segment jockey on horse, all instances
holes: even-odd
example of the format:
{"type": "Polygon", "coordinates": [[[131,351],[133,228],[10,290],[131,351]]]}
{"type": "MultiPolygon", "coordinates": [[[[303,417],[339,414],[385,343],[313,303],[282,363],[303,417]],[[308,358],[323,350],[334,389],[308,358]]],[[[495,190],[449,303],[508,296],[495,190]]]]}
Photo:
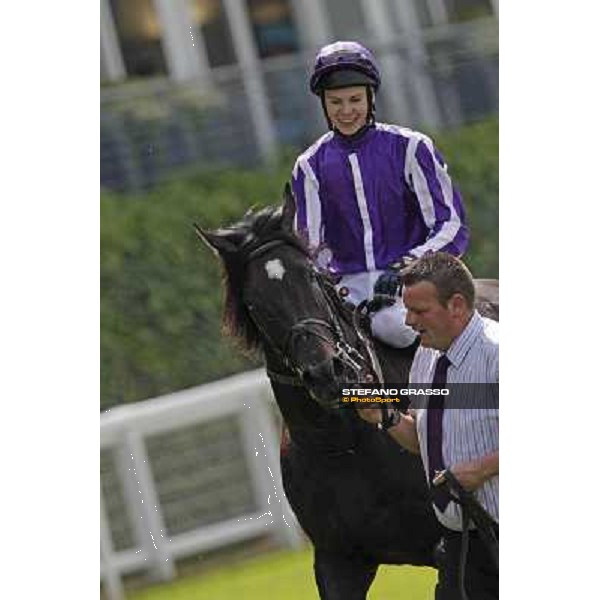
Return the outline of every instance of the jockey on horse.
{"type": "MultiPolygon", "coordinates": [[[[313,259],[337,276],[338,294],[356,304],[379,294],[398,294],[398,272],[405,262],[431,252],[445,251],[459,257],[467,248],[468,236],[461,199],[448,174],[445,163],[427,136],[409,129],[375,122],[375,95],[382,79],[371,52],[355,42],[339,42],[324,47],[317,56],[310,84],[311,91],[320,96],[330,130],[297,158],[293,173],[293,196],[287,192],[281,213],[268,209],[246,215],[241,223],[210,233],[197,228],[200,236],[222,258],[226,274],[226,324],[251,347],[262,347],[273,391],[290,436],[285,436],[281,454],[282,478],[286,495],[299,521],[315,547],[314,573],[322,600],[365,600],[379,564],[434,565],[434,549],[441,536],[441,526],[434,515],[420,457],[400,450],[388,434],[361,420],[354,410],[331,410],[331,399],[338,403],[340,384],[351,382],[337,348],[355,347],[366,356],[364,339],[331,287],[329,278],[314,270],[313,259]],[[303,236],[314,253],[309,260],[304,245],[299,244],[291,229],[303,236]]],[[[386,344],[374,344],[384,381],[407,383],[417,335],[405,322],[406,311],[399,296],[394,303],[371,316],[372,334],[386,344]]],[[[497,281],[484,281],[484,300],[491,310],[497,311],[497,281]]]]}
{"type": "Polygon", "coordinates": [[[400,348],[412,345],[418,334],[404,323],[406,312],[399,293],[398,272],[408,262],[429,252],[444,251],[459,257],[466,251],[469,237],[461,196],[450,178],[446,164],[429,137],[412,129],[375,121],[375,96],[381,82],[381,76],[372,53],[357,42],[339,42],[324,46],[317,55],[310,81],[310,91],[320,97],[330,131],[321,137],[297,158],[293,171],[292,186],[296,203],[295,229],[308,243],[317,256],[317,262],[339,277],[338,291],[355,305],[379,295],[397,296],[392,306],[386,306],[371,316],[372,335],[389,345],[400,348]]]}

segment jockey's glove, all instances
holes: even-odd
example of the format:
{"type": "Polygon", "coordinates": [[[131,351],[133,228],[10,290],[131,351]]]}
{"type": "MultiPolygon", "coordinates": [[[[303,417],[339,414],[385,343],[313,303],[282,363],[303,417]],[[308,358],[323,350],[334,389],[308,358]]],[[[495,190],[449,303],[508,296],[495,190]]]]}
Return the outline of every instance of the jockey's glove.
{"type": "Polygon", "coordinates": [[[380,275],[375,284],[373,290],[376,296],[380,295],[395,296],[401,292],[401,284],[400,271],[410,264],[415,259],[409,256],[401,259],[396,262],[389,265],[384,272],[380,275]]]}
{"type": "Polygon", "coordinates": [[[380,275],[375,284],[373,290],[375,296],[381,295],[388,296],[396,296],[399,290],[400,285],[399,274],[397,270],[388,268],[380,275]]]}
{"type": "Polygon", "coordinates": [[[384,294],[375,294],[372,300],[367,304],[367,308],[369,313],[373,313],[387,307],[392,306],[396,303],[396,299],[390,295],[384,294]]]}

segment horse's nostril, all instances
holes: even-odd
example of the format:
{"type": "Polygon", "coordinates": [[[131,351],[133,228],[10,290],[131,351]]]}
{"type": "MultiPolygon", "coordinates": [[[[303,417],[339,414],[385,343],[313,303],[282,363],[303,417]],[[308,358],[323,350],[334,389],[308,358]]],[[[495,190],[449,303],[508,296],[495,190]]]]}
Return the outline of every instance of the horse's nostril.
{"type": "Polygon", "coordinates": [[[302,379],[305,383],[309,383],[312,381],[313,377],[312,373],[310,368],[306,368],[308,369],[303,370],[301,375],[302,379]]]}
{"type": "Polygon", "coordinates": [[[322,376],[320,365],[312,365],[305,368],[302,373],[302,378],[305,384],[310,385],[316,385],[319,381],[322,376]]]}
{"type": "Polygon", "coordinates": [[[302,371],[302,378],[305,384],[310,385],[317,385],[324,384],[331,380],[334,377],[338,376],[342,371],[343,365],[338,364],[338,361],[326,359],[320,363],[308,366],[302,371]]]}

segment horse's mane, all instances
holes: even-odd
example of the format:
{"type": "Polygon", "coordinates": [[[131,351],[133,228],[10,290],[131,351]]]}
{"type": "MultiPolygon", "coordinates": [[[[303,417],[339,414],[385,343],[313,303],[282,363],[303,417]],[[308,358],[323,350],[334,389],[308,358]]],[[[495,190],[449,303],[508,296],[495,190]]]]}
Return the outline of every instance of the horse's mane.
{"type": "Polygon", "coordinates": [[[231,239],[235,240],[237,251],[223,255],[225,300],[223,314],[223,325],[225,332],[239,340],[243,348],[251,352],[262,348],[262,340],[259,331],[253,321],[244,302],[243,293],[244,288],[247,258],[252,252],[262,245],[273,240],[281,240],[308,255],[307,245],[292,232],[285,229],[282,224],[282,208],[275,206],[269,206],[256,212],[251,209],[245,214],[242,220],[222,231],[231,239]]]}

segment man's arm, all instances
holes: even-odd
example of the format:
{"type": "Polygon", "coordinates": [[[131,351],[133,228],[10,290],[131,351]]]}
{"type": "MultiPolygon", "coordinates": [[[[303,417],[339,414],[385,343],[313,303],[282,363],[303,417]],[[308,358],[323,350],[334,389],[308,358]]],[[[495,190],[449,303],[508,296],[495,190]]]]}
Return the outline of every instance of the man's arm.
{"type": "Polygon", "coordinates": [[[397,424],[391,427],[387,430],[388,434],[398,443],[414,454],[420,454],[420,448],[418,439],[415,418],[410,414],[403,414],[402,412],[400,420],[397,424]]]}
{"type": "MultiPolygon", "coordinates": [[[[398,443],[414,454],[420,454],[420,449],[417,435],[416,424],[413,416],[402,413],[398,413],[400,419],[397,424],[387,429],[387,433],[398,443]]],[[[375,425],[381,422],[382,418],[381,410],[379,406],[373,407],[357,409],[359,416],[368,422],[375,425]]]]}
{"type": "Polygon", "coordinates": [[[477,489],[483,485],[487,480],[499,474],[499,451],[497,451],[475,460],[453,465],[450,469],[453,474],[461,485],[468,491],[472,491],[477,489]]]}

